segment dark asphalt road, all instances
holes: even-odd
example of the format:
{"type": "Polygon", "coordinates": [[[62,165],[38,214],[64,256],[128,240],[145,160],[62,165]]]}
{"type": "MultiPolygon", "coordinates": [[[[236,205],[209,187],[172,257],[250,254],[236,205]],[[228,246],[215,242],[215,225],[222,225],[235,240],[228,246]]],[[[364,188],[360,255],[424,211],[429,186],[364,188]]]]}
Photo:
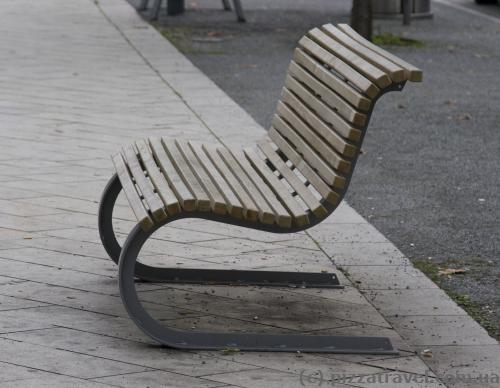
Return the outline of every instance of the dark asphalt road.
{"type": "MultiPolygon", "coordinates": [[[[424,84],[408,84],[403,93],[385,96],[377,105],[363,148],[365,152],[360,159],[346,200],[407,255],[415,260],[423,260],[443,266],[456,266],[470,269],[466,276],[456,276],[444,281],[452,290],[470,295],[471,299],[480,303],[484,311],[490,311],[494,321],[499,325],[500,243],[500,204],[498,192],[500,184],[500,24],[436,3],[434,20],[415,21],[405,30],[397,21],[377,21],[375,31],[404,32],[407,36],[424,42],[424,48],[390,47],[391,51],[424,69],[424,84]]],[[[196,1],[187,2],[192,9],[181,17],[161,19],[169,39],[205,73],[264,126],[268,128],[283,82],[283,78],[297,40],[310,28],[326,22],[344,22],[348,20],[350,1],[305,0],[246,0],[244,4],[249,22],[245,24],[236,24],[233,14],[219,11],[219,1],[199,1],[199,6],[213,8],[200,10],[196,1]]],[[[500,15],[496,8],[484,8],[489,15],[500,15]]],[[[451,0],[458,4],[467,0],[451,0]]]]}

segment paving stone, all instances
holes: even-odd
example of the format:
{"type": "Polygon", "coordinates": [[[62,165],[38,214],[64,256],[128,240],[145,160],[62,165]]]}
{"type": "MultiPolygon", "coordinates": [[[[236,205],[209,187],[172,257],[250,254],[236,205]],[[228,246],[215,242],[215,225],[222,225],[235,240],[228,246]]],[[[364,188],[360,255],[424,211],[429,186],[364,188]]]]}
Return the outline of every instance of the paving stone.
{"type": "Polygon", "coordinates": [[[451,299],[447,298],[445,292],[436,287],[435,289],[395,290],[381,290],[367,291],[365,294],[375,307],[386,316],[408,316],[431,315],[466,315],[465,311],[456,305],[451,299]]]}
{"type": "Polygon", "coordinates": [[[466,315],[451,316],[447,315],[445,316],[407,316],[389,317],[388,319],[398,332],[412,345],[490,345],[498,344],[496,340],[489,336],[487,332],[475,321],[470,317],[466,315]],[[432,326],[432,330],[425,329],[432,326]],[[469,336],[472,331],[474,336],[469,336]]]}
{"type": "Polygon", "coordinates": [[[432,353],[432,358],[425,357],[426,362],[430,367],[442,380],[446,384],[450,387],[477,388],[483,387],[488,388],[495,388],[499,386],[500,349],[498,345],[486,345],[466,346],[455,345],[451,346],[434,346],[416,347],[417,351],[430,350],[432,353]]]}
{"type": "Polygon", "coordinates": [[[151,388],[158,388],[165,387],[167,383],[169,388],[186,388],[184,387],[200,388],[204,387],[207,388],[219,386],[221,385],[219,383],[208,381],[203,379],[186,376],[169,372],[157,371],[148,371],[150,372],[129,373],[129,374],[92,379],[97,382],[106,383],[114,386],[135,388],[141,386],[151,388]]]}
{"type": "Polygon", "coordinates": [[[130,364],[79,354],[72,352],[52,348],[49,352],[46,347],[24,342],[1,338],[0,343],[2,350],[0,354],[0,361],[12,363],[30,368],[34,368],[50,372],[63,374],[75,377],[86,378],[98,377],[115,374],[120,374],[147,370],[147,368],[130,364]]]}

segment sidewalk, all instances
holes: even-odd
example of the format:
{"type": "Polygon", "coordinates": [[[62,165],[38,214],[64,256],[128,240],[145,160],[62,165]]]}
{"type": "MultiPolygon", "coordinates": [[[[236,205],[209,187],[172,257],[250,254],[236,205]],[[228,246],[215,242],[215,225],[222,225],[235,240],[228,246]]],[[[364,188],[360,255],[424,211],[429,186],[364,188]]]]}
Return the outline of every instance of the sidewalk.
{"type": "MultiPolygon", "coordinates": [[[[275,235],[198,221],[184,222],[167,227],[147,248],[148,258],[169,265],[318,271],[334,269],[332,261],[348,270],[349,280],[338,271],[344,290],[285,289],[144,285],[141,295],[172,327],[280,332],[307,332],[352,335],[388,335],[401,352],[399,357],[262,353],[184,352],[157,347],[137,329],[121,306],[116,278],[117,269],[107,256],[99,241],[96,215],[99,196],[113,169],[108,155],[136,138],[159,135],[233,144],[251,143],[265,131],[151,27],[140,19],[125,0],[40,0],[36,2],[21,1],[2,4],[0,31],[0,88],[0,184],[0,386],[5,387],[97,387],[101,386],[238,387],[291,387],[332,385],[325,379],[342,374],[366,377],[334,386],[378,387],[385,386],[439,387],[445,375],[499,373],[500,353],[497,342],[410,263],[390,242],[345,203],[329,220],[303,234],[275,235]],[[423,349],[431,349],[433,357],[421,359],[419,355],[423,349]],[[396,378],[411,378],[411,384],[395,384],[396,378]]],[[[125,203],[121,204],[119,229],[125,237],[134,219],[125,203]]],[[[482,383],[447,384],[462,387],[497,386],[482,383]]]]}

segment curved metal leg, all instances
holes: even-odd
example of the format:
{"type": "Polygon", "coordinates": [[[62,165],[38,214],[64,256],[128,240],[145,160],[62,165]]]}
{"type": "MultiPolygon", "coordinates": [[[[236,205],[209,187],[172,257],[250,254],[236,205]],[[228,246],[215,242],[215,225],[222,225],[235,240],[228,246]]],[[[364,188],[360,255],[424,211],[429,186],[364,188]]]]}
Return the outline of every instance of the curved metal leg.
{"type": "Polygon", "coordinates": [[[223,8],[226,11],[231,11],[231,4],[230,6],[229,0],[222,0],[223,8]]]}
{"type": "Polygon", "coordinates": [[[99,207],[98,218],[98,224],[101,241],[106,251],[112,260],[118,265],[121,249],[114,232],[112,218],[114,206],[117,198],[122,188],[122,187],[117,174],[114,174],[103,191],[99,207]]]}
{"type": "Polygon", "coordinates": [[[142,331],[158,342],[173,348],[186,349],[218,350],[228,348],[236,348],[249,351],[312,352],[353,353],[386,354],[397,354],[387,337],[352,337],[330,336],[300,335],[281,335],[246,333],[222,333],[183,331],[171,329],[159,323],[145,310],[138,297],[134,279],[136,272],[137,259],[142,247],[147,240],[161,225],[157,226],[150,231],[144,232],[138,224],[129,235],[123,247],[119,263],[119,284],[122,300],[130,317],[142,331]]]}

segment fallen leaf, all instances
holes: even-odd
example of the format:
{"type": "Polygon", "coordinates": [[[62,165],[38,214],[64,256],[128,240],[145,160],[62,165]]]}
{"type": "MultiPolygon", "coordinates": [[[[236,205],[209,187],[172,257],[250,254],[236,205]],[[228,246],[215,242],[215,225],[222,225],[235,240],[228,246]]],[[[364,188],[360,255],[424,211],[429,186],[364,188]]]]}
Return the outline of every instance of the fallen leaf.
{"type": "Polygon", "coordinates": [[[430,358],[434,357],[433,356],[433,354],[431,350],[429,349],[424,349],[421,353],[423,357],[430,358]]]}
{"type": "Polygon", "coordinates": [[[462,274],[466,272],[466,269],[461,268],[457,269],[453,268],[446,268],[438,271],[438,275],[447,275],[462,274]]]}

